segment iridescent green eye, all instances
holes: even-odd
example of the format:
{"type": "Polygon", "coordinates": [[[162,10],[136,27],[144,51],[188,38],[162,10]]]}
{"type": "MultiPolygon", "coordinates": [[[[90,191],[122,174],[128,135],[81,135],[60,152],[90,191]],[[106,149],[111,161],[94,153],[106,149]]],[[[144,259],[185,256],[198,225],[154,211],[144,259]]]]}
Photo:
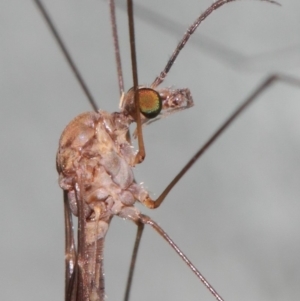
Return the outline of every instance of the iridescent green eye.
{"type": "Polygon", "coordinates": [[[152,119],[150,118],[155,118],[160,112],[162,108],[162,101],[160,96],[159,93],[152,89],[148,88],[142,88],[138,90],[139,96],[139,100],[140,112],[147,118],[152,119]]]}

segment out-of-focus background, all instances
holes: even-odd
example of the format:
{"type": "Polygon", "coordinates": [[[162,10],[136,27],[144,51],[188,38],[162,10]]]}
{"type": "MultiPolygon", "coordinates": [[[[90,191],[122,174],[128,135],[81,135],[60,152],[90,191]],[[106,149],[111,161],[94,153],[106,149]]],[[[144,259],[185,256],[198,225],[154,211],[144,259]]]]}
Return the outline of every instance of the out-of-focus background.
{"type": "MultiPolygon", "coordinates": [[[[300,271],[300,90],[278,82],[262,95],[248,111],[241,116],[174,188],[161,208],[153,211],[140,208],[160,224],[226,300],[261,301],[297,300],[299,295],[300,271]]],[[[91,109],[33,1],[7,0],[0,3],[0,75],[1,195],[0,244],[0,296],[2,300],[63,300],[64,282],[64,236],[62,192],[58,186],[55,165],[55,156],[60,135],[66,124],[79,113],[91,109]]],[[[285,0],[281,7],[258,1],[240,1],[226,5],[211,15],[197,31],[180,55],[163,86],[190,87],[194,98],[195,107],[155,123],[144,129],[147,156],[145,162],[137,168],[136,178],[157,196],[187,161],[231,112],[271,73],[280,72],[300,77],[300,2],[296,0],[285,0]]],[[[98,103],[101,108],[110,111],[118,110],[119,99],[107,1],[70,1],[44,0],[46,5],[98,103]]],[[[151,84],[156,75],[161,71],[187,27],[212,1],[136,0],[136,33],[140,84],[151,84]]],[[[133,288],[131,300],[215,300],[158,234],[147,228],[143,238],[133,288]]],[[[130,222],[115,218],[108,233],[106,249],[107,300],[122,300],[129,260],[136,228],[130,222]]],[[[120,7],[117,11],[126,89],[131,87],[131,78],[126,15],[120,7]]]]}

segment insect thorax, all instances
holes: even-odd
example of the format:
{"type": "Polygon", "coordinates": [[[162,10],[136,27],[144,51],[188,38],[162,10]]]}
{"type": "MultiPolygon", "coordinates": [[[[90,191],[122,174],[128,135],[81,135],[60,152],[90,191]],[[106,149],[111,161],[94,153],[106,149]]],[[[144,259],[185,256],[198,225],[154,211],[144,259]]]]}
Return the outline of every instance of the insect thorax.
{"type": "Polygon", "coordinates": [[[104,111],[90,112],[81,114],[71,121],[64,130],[60,139],[57,157],[57,169],[59,173],[59,183],[61,188],[68,191],[71,210],[74,215],[78,216],[77,203],[79,200],[83,201],[85,207],[86,217],[94,217],[96,211],[100,211],[101,217],[115,215],[119,214],[122,208],[128,206],[132,206],[136,200],[142,201],[148,194],[146,190],[135,182],[132,169],[134,165],[135,152],[129,140],[129,126],[132,120],[122,113],[115,113],[111,114],[104,111]]]}

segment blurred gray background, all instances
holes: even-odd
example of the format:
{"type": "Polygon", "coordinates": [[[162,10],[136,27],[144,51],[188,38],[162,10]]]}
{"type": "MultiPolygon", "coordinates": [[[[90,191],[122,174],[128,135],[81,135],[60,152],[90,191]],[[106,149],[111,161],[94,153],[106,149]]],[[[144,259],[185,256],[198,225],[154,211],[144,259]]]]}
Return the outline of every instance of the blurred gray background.
{"type": "MultiPolygon", "coordinates": [[[[160,224],[226,300],[260,301],[298,300],[300,291],[300,187],[300,89],[278,83],[264,94],[214,145],[176,186],[161,207],[155,211],[140,209],[160,224]]],[[[55,165],[55,156],[60,135],[66,124],[79,113],[91,109],[33,1],[2,0],[0,4],[0,69],[1,175],[0,262],[0,300],[63,301],[64,279],[64,240],[62,192],[58,186],[55,165]]],[[[136,171],[137,180],[144,183],[153,195],[158,195],[181,168],[236,106],[265,78],[273,72],[282,72],[300,77],[300,2],[296,0],[281,0],[281,7],[258,1],[239,1],[222,7],[208,18],[182,52],[163,86],[190,87],[196,106],[144,128],[147,159],[136,171]]],[[[45,2],[100,107],[109,111],[118,110],[119,99],[107,3],[99,0],[77,1],[62,1],[52,0],[45,2]]],[[[139,0],[135,2],[159,15],[151,16],[149,23],[142,9],[137,8],[136,31],[140,83],[150,84],[162,69],[187,27],[212,1],[139,0]]],[[[211,295],[157,234],[147,227],[141,246],[131,300],[215,300],[211,295]]],[[[107,300],[122,300],[131,250],[136,229],[130,222],[115,218],[108,233],[106,249],[107,300]]],[[[126,89],[131,87],[131,78],[126,15],[121,9],[117,10],[126,89]]]]}

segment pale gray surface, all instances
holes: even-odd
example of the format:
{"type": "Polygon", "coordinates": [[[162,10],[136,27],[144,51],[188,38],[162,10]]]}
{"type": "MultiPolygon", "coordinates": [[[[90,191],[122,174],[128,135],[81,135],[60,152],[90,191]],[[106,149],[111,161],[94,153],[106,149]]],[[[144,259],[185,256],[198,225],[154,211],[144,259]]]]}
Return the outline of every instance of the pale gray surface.
{"type": "MultiPolygon", "coordinates": [[[[298,300],[300,277],[300,192],[299,188],[300,168],[300,101],[300,90],[279,83],[246,112],[194,167],[171,193],[163,206],[155,212],[143,209],[144,213],[151,215],[164,228],[227,301],[257,301],[298,300]]],[[[63,252],[64,244],[62,193],[57,184],[55,157],[59,136],[64,127],[74,116],[90,108],[33,2],[21,0],[0,2],[1,78],[1,118],[1,223],[0,300],[17,300],[44,301],[63,300],[64,270],[63,252]]],[[[190,87],[197,105],[191,109],[156,123],[145,129],[147,157],[145,162],[138,170],[137,178],[157,195],[228,114],[272,71],[279,71],[300,76],[300,0],[285,0],[282,7],[256,1],[240,1],[226,6],[213,14],[197,32],[198,46],[187,45],[169,76],[165,86],[190,87]],[[253,56],[260,53],[288,49],[270,57],[264,57],[250,66],[241,64],[239,69],[209,55],[200,45],[204,34],[244,55],[253,56]]],[[[112,111],[119,106],[107,3],[100,1],[52,1],[46,3],[101,108],[112,111]]],[[[141,248],[131,300],[214,300],[194,276],[165,243],[150,229],[146,229],[141,248]]],[[[175,35],[137,20],[137,44],[140,83],[150,83],[161,70],[186,28],[212,1],[143,0],[139,2],[179,23],[182,29],[175,35]]],[[[129,256],[135,231],[133,224],[115,218],[107,238],[106,267],[108,300],[122,300],[129,256]]],[[[127,39],[127,26],[124,13],[118,12],[127,89],[131,84],[127,39]]]]}

